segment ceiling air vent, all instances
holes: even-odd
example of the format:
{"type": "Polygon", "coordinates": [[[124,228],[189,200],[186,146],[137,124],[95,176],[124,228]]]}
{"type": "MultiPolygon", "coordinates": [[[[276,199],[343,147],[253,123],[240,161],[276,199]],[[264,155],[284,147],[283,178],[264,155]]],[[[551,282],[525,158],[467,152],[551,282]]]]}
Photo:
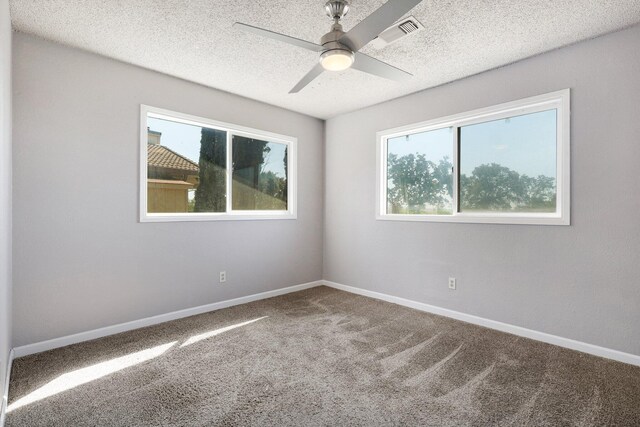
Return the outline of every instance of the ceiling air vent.
{"type": "Polygon", "coordinates": [[[424,29],[424,27],[414,16],[410,16],[407,18],[403,19],[385,30],[376,38],[370,43],[374,48],[379,49],[383,48],[390,44],[395,42],[410,34],[418,31],[424,29]]]}
{"type": "Polygon", "coordinates": [[[416,23],[410,20],[409,20],[402,23],[398,26],[405,34],[418,30],[419,28],[416,23]]]}

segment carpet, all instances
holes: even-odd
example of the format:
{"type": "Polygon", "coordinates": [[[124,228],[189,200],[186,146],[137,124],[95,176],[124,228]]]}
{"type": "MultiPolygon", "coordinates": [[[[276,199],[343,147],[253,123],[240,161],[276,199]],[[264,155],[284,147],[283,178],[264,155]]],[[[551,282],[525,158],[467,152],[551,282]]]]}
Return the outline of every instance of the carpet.
{"type": "Polygon", "coordinates": [[[640,425],[640,368],[325,287],[316,288],[211,312],[16,359],[12,370],[6,426],[337,426],[419,425],[424,426],[636,426],[640,425]]]}

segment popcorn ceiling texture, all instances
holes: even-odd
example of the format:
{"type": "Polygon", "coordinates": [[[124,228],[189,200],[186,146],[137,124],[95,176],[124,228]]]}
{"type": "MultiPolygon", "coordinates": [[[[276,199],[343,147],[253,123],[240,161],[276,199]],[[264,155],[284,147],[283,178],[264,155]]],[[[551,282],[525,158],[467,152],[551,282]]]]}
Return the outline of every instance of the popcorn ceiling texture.
{"type": "MultiPolygon", "coordinates": [[[[298,94],[287,93],[317,62],[317,54],[300,48],[246,33],[230,26],[238,21],[315,42],[329,30],[331,22],[323,12],[324,0],[214,0],[119,1],[79,0],[12,0],[10,5],[13,26],[17,30],[219,89],[324,119],[478,73],[569,44],[617,30],[640,22],[640,2],[636,0],[532,0],[526,1],[498,0],[486,1],[470,0],[424,1],[411,11],[426,28],[380,50],[366,45],[362,52],[415,74],[408,82],[398,83],[353,70],[336,73],[326,72],[298,94]]],[[[351,0],[351,9],[342,24],[347,31],[383,4],[385,0],[351,0]]]]}

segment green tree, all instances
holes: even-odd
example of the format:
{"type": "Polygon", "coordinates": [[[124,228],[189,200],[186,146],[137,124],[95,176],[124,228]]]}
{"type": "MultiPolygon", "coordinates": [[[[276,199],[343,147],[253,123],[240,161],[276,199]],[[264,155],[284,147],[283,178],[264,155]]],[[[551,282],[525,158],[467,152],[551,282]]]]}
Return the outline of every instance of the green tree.
{"type": "Polygon", "coordinates": [[[466,210],[484,210],[488,211],[497,210],[536,211],[547,212],[555,210],[556,200],[555,178],[542,175],[535,177],[520,174],[506,167],[495,163],[479,165],[473,170],[470,176],[460,175],[460,187],[461,209],[466,210]]]}
{"type": "Polygon", "coordinates": [[[194,212],[224,212],[226,209],[226,132],[218,130],[206,128],[202,128],[201,133],[201,142],[199,162],[199,183],[196,189],[195,194],[194,212]]]}
{"type": "Polygon", "coordinates": [[[269,171],[267,172],[261,172],[260,176],[258,189],[260,194],[256,197],[259,201],[260,209],[283,209],[283,201],[286,208],[286,200],[285,196],[286,192],[286,179],[282,177],[278,177],[274,172],[269,171]]]}
{"type": "Polygon", "coordinates": [[[452,170],[453,166],[449,158],[445,156],[444,158],[439,161],[433,172],[435,178],[441,186],[444,193],[448,196],[449,200],[453,197],[453,172],[452,170]]]}
{"type": "Polygon", "coordinates": [[[282,192],[281,181],[284,181],[284,178],[279,178],[273,171],[266,172],[260,172],[259,186],[258,187],[259,191],[270,196],[282,199],[282,192]]]}
{"type": "Polygon", "coordinates": [[[544,212],[553,212],[556,208],[556,187],[554,178],[540,175],[536,178],[531,178],[525,175],[524,174],[521,178],[526,189],[526,198],[524,203],[529,210],[534,210],[544,212]]]}
{"type": "Polygon", "coordinates": [[[259,190],[260,184],[260,177],[265,159],[265,157],[270,151],[267,141],[237,136],[233,136],[233,151],[232,155],[233,163],[233,177],[234,183],[239,183],[233,187],[233,208],[245,210],[264,209],[259,204],[263,198],[259,198],[255,191],[249,191],[249,189],[259,190]]]}
{"type": "Polygon", "coordinates": [[[393,213],[424,213],[427,204],[438,207],[442,207],[448,201],[452,194],[451,162],[445,157],[437,163],[427,159],[425,155],[416,153],[399,157],[395,154],[389,154],[387,161],[388,199],[393,213]]]}
{"type": "Polygon", "coordinates": [[[259,176],[266,154],[270,152],[267,141],[264,141],[245,137],[233,136],[233,171],[234,179],[240,179],[246,184],[250,185],[254,188],[258,188],[259,176]]]}
{"type": "MultiPolygon", "coordinates": [[[[556,189],[555,178],[542,175],[535,177],[520,174],[507,167],[494,163],[477,166],[468,177],[464,174],[460,175],[460,205],[463,210],[496,211],[526,211],[553,212],[556,207],[556,189]]],[[[449,204],[453,195],[453,185],[452,164],[447,157],[435,162],[427,159],[425,155],[416,153],[402,156],[390,153],[387,160],[388,198],[391,213],[428,214],[429,206],[444,209],[445,205],[449,204]]]]}
{"type": "Polygon", "coordinates": [[[518,173],[496,163],[479,165],[474,169],[470,177],[461,176],[460,187],[461,209],[491,210],[509,210],[514,206],[520,204],[524,201],[526,189],[522,182],[518,173]]]}
{"type": "Polygon", "coordinates": [[[288,179],[288,147],[286,147],[284,153],[284,160],[283,158],[285,176],[284,181],[285,182],[281,182],[282,190],[282,200],[286,202],[287,202],[288,192],[288,185],[287,187],[288,179]]]}

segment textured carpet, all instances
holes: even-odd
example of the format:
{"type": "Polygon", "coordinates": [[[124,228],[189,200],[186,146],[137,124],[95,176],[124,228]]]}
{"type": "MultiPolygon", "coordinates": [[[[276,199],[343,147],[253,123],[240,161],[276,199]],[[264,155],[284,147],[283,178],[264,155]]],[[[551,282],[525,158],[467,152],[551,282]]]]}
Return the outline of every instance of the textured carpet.
{"type": "Polygon", "coordinates": [[[511,426],[541,426],[640,425],[640,372],[638,368],[325,287],[321,287],[208,313],[17,359],[14,363],[10,386],[7,426],[91,426],[334,425],[511,426]]]}

